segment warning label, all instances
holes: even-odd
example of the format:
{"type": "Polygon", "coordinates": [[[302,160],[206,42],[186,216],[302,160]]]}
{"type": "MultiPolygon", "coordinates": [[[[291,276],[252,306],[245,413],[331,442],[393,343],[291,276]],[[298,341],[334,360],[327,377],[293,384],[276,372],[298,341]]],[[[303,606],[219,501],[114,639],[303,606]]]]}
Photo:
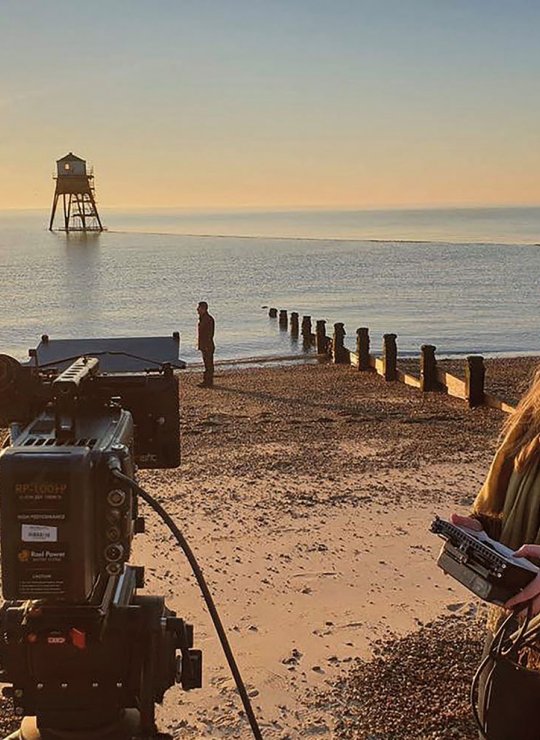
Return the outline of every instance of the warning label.
{"type": "Polygon", "coordinates": [[[51,543],[42,547],[29,546],[20,548],[17,553],[18,567],[18,592],[22,598],[35,598],[39,596],[45,597],[49,595],[60,595],[66,591],[66,572],[65,567],[69,561],[65,546],[51,543]]]}
{"type": "Polygon", "coordinates": [[[44,596],[51,595],[59,596],[65,594],[65,584],[63,580],[55,580],[49,579],[47,582],[31,580],[21,580],[19,583],[19,590],[22,597],[29,598],[41,598],[44,596]]]}

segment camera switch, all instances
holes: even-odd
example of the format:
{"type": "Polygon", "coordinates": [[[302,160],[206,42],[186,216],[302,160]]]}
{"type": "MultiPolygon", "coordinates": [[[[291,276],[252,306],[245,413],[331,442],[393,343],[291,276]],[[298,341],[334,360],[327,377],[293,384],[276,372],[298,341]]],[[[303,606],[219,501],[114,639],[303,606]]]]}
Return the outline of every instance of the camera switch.
{"type": "Polygon", "coordinates": [[[76,628],[71,628],[69,632],[71,642],[73,646],[79,649],[86,649],[86,633],[83,631],[76,628]]]}

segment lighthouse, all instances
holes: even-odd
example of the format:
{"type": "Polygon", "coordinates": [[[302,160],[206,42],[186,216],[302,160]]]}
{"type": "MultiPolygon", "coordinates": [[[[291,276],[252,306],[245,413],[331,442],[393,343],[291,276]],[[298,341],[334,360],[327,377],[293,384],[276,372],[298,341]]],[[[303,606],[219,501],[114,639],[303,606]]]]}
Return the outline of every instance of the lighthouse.
{"type": "Polygon", "coordinates": [[[86,161],[71,152],[57,161],[57,169],[54,177],[56,184],[49,225],[49,230],[53,230],[58,201],[61,196],[63,207],[63,224],[57,229],[67,232],[73,231],[86,232],[90,231],[99,232],[104,230],[96,207],[93,170],[87,171],[86,161]]]}

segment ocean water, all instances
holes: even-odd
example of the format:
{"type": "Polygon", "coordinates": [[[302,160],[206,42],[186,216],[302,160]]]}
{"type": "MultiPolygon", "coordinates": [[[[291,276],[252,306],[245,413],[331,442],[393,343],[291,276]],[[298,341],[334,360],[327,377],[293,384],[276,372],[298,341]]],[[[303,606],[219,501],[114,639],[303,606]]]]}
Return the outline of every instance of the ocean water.
{"type": "Polygon", "coordinates": [[[369,326],[374,350],[380,348],[383,333],[397,333],[399,352],[413,356],[424,342],[436,345],[439,355],[540,353],[540,208],[260,213],[192,213],[177,211],[102,211],[108,231],[100,235],[68,235],[46,231],[47,211],[0,212],[0,351],[23,358],[44,332],[56,338],[168,334],[177,329],[181,334],[181,356],[189,362],[200,358],[195,349],[196,303],[207,299],[217,324],[217,357],[222,359],[292,353],[301,349],[266,316],[268,305],[328,320],[329,333],[334,322],[345,321],[349,346],[353,347],[356,327],[369,326]]]}

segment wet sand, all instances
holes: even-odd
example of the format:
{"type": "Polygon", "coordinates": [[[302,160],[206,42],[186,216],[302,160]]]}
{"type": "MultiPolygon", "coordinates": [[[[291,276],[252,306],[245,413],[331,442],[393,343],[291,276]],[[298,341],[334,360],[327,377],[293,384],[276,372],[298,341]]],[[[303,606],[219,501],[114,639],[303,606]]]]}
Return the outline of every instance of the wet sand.
{"type": "MultiPolygon", "coordinates": [[[[342,366],[293,366],[218,373],[214,390],[197,389],[198,375],[184,374],[181,389],[183,461],[179,470],[140,473],[140,482],[159,498],[181,527],[197,555],[226,627],[266,739],[351,737],[368,740],[364,724],[341,723],[340,694],[345,703],[360,660],[370,660],[385,643],[413,633],[442,615],[469,615],[470,594],[441,573],[434,563],[441,542],[427,531],[434,515],[467,510],[485,476],[504,414],[488,408],[469,410],[464,402],[439,394],[422,394],[417,390],[342,366]]],[[[175,738],[247,738],[252,737],[215,633],[185,559],[154,514],[147,511],[147,534],[136,537],[133,561],[146,566],[146,592],[165,594],[168,605],[195,626],[196,645],[204,650],[204,689],[187,694],[172,688],[159,712],[160,729],[172,732],[175,738]]],[[[505,400],[513,400],[537,360],[523,359],[488,361],[488,382],[506,391],[505,400]]],[[[382,725],[373,737],[389,740],[394,736],[382,725]]],[[[423,737],[451,738],[455,735],[434,734],[423,737]]]]}

